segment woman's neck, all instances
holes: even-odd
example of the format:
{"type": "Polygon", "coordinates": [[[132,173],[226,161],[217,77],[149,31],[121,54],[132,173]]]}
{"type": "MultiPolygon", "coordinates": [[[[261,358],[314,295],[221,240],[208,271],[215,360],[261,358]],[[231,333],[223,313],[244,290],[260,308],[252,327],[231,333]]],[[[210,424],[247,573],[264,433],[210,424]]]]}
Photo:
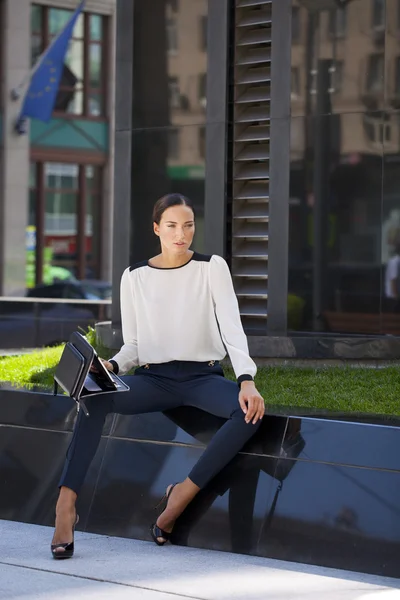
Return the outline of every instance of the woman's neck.
{"type": "Polygon", "coordinates": [[[150,264],[156,267],[161,268],[176,268],[182,266],[190,261],[194,253],[192,250],[187,250],[184,254],[177,256],[167,252],[168,251],[163,250],[160,254],[149,260],[150,264]]]}

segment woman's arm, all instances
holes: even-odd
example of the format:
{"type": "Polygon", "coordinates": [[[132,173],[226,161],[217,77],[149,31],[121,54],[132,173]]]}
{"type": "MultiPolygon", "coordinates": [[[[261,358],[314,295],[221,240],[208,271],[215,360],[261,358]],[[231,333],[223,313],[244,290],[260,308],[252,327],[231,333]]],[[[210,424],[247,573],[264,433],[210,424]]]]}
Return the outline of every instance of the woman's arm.
{"type": "Polygon", "coordinates": [[[138,364],[137,328],[134,295],[134,290],[131,281],[130,270],[128,267],[124,272],[121,279],[120,293],[121,315],[122,332],[124,344],[119,352],[109,361],[111,364],[115,373],[124,374],[138,364]]]}
{"type": "Polygon", "coordinates": [[[222,339],[228,353],[239,384],[243,381],[248,380],[252,380],[256,374],[257,368],[254,362],[249,356],[248,343],[243,328],[240,317],[238,302],[234,289],[231,275],[226,261],[221,257],[217,255],[213,255],[210,262],[210,280],[211,290],[215,308],[216,315],[219,325],[222,339]]]}

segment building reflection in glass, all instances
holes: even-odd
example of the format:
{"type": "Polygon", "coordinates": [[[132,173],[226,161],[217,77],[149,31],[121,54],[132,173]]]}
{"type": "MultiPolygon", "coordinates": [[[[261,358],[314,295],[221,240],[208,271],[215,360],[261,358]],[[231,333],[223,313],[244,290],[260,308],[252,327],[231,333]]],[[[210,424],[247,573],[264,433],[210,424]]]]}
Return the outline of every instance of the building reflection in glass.
{"type": "Polygon", "coordinates": [[[399,126],[400,90],[400,4],[394,0],[376,2],[361,0],[350,0],[340,9],[334,1],[318,3],[324,10],[315,10],[316,3],[308,0],[293,0],[292,37],[292,89],[289,270],[289,294],[302,300],[296,304],[299,314],[289,322],[289,327],[302,331],[360,334],[400,334],[400,316],[398,304],[391,296],[389,282],[385,280],[389,260],[395,255],[400,239],[400,130],[399,126]]]}

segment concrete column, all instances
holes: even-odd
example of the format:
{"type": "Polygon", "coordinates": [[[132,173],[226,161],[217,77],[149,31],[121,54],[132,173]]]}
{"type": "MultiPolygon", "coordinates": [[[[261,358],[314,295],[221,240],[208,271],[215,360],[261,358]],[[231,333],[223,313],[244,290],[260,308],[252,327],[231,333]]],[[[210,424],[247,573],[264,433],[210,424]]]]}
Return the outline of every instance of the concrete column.
{"type": "Polygon", "coordinates": [[[108,281],[112,280],[113,227],[114,209],[114,177],[115,141],[115,87],[116,53],[115,49],[116,41],[116,7],[114,3],[113,11],[110,15],[108,31],[109,48],[108,65],[108,79],[109,83],[107,100],[108,108],[107,116],[109,120],[109,152],[108,163],[104,170],[102,212],[103,217],[101,237],[101,259],[102,269],[101,278],[108,281]]]}
{"type": "Polygon", "coordinates": [[[120,280],[123,271],[129,263],[130,252],[131,218],[130,212],[131,192],[132,115],[133,89],[133,34],[134,0],[117,0],[116,27],[115,69],[115,127],[114,150],[114,205],[112,267],[112,286],[113,290],[112,303],[112,323],[115,328],[120,328],[120,280]]]}
{"type": "Polygon", "coordinates": [[[28,215],[29,170],[29,135],[17,136],[13,129],[22,101],[13,102],[10,97],[10,90],[19,84],[30,68],[30,0],[5,0],[3,51],[4,60],[3,135],[3,170],[1,196],[2,198],[0,224],[0,263],[3,267],[0,276],[0,295],[25,295],[25,264],[26,258],[25,237],[28,215]]]}

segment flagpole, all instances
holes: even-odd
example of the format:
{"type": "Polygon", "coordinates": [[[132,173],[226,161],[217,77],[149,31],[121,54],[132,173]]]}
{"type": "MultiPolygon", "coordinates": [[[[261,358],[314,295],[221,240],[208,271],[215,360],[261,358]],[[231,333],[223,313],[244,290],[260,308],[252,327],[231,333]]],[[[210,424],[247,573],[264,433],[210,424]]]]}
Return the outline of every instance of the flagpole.
{"type": "Polygon", "coordinates": [[[14,101],[18,100],[21,96],[21,91],[27,82],[31,80],[36,71],[41,65],[46,55],[50,50],[64,31],[68,26],[70,22],[74,17],[75,13],[78,9],[80,5],[84,5],[86,0],[82,0],[78,5],[74,11],[70,19],[62,29],[57,36],[54,37],[52,41],[42,53],[41,55],[29,72],[24,77],[20,84],[19,84],[12,89],[10,93],[11,99],[14,101]]]}

